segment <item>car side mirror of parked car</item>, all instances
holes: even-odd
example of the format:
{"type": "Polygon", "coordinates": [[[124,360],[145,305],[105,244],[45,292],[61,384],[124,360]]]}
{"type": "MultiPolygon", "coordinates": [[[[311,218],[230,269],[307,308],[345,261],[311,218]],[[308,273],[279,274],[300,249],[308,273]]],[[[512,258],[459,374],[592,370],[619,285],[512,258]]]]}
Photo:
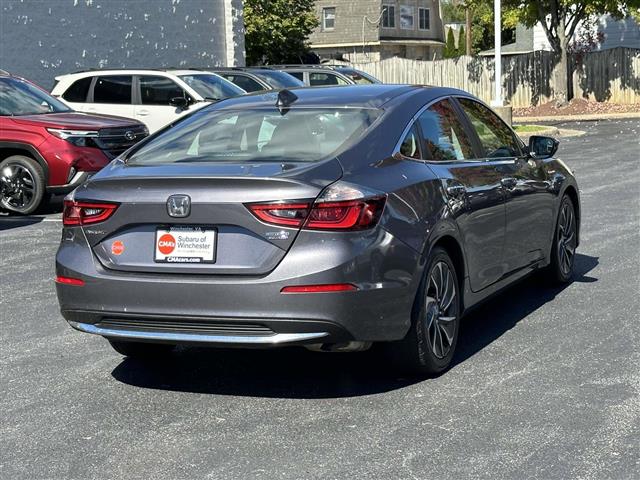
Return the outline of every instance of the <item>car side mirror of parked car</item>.
{"type": "Polygon", "coordinates": [[[552,157],[557,152],[559,141],[551,137],[541,136],[534,136],[536,135],[530,137],[529,142],[529,154],[536,159],[544,159],[552,157]]]}
{"type": "Polygon", "coordinates": [[[189,102],[187,98],[183,97],[172,97],[169,102],[170,105],[177,108],[184,110],[188,109],[189,105],[189,102]]]}

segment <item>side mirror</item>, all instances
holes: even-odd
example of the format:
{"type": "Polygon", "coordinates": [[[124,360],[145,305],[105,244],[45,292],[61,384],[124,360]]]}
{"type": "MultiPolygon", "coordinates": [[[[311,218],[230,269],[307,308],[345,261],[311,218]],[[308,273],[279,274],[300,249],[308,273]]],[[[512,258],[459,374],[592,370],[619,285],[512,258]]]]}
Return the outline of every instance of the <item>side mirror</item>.
{"type": "Polygon", "coordinates": [[[189,105],[189,101],[187,98],[183,97],[172,97],[169,101],[170,106],[171,106],[184,110],[188,109],[189,105]]]}
{"type": "Polygon", "coordinates": [[[534,136],[536,135],[530,137],[529,142],[529,154],[536,159],[546,159],[552,157],[557,152],[559,141],[551,137],[541,136],[534,136]]]}

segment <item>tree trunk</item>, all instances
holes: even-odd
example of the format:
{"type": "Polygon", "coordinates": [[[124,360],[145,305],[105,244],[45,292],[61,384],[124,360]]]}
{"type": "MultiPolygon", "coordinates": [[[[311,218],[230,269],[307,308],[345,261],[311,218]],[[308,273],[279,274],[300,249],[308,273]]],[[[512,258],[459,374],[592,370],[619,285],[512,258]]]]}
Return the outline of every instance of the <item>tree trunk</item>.
{"type": "Polygon", "coordinates": [[[569,76],[569,70],[568,47],[569,40],[566,35],[564,23],[561,21],[557,28],[558,43],[555,46],[557,62],[554,68],[555,98],[557,106],[561,106],[565,105],[570,101],[569,76]]]}
{"type": "Polygon", "coordinates": [[[465,30],[466,38],[466,53],[467,57],[472,55],[472,39],[471,30],[472,26],[471,17],[471,12],[468,6],[465,8],[466,32],[465,30]]]}

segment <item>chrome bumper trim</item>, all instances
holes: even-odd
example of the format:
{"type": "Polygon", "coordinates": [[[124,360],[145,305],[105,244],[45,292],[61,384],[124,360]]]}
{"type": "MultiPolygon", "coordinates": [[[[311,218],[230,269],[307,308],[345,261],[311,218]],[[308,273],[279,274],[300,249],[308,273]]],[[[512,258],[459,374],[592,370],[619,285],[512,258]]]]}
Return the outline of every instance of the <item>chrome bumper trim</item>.
{"type": "Polygon", "coordinates": [[[248,335],[244,336],[232,335],[215,335],[192,333],[155,332],[135,330],[113,329],[98,327],[96,325],[69,321],[68,323],[75,329],[84,332],[114,338],[136,339],[143,340],[153,340],[167,342],[183,342],[206,343],[233,344],[262,345],[275,345],[299,342],[321,338],[329,335],[328,332],[296,333],[283,333],[271,335],[255,336],[248,335]]]}

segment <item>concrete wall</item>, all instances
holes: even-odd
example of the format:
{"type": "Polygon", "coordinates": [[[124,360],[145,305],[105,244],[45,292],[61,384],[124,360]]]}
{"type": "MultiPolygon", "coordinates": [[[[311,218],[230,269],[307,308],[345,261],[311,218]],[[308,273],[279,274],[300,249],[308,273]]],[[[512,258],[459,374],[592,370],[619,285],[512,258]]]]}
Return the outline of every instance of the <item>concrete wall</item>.
{"type": "Polygon", "coordinates": [[[0,0],[0,68],[30,79],[46,88],[51,88],[56,75],[91,68],[142,68],[244,65],[244,41],[241,0],[128,0],[0,0]]]}

